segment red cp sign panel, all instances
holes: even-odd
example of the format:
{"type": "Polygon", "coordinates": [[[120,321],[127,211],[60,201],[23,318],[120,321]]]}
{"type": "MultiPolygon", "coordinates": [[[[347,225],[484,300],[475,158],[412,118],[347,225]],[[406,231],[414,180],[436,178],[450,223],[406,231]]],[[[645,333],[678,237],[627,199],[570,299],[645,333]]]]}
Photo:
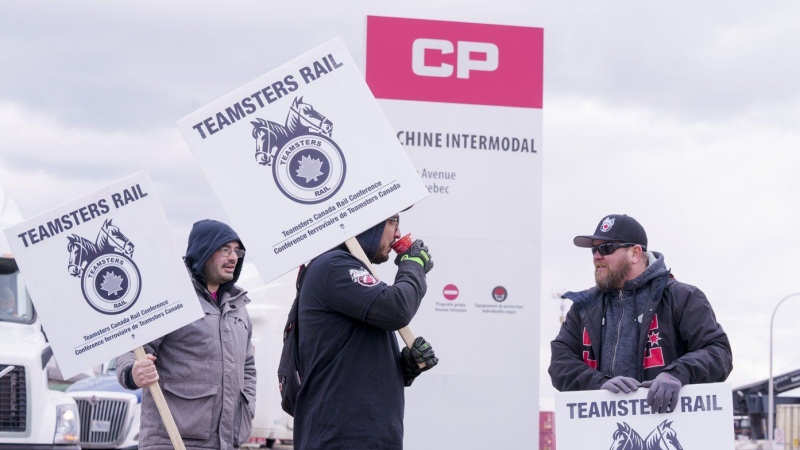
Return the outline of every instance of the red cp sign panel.
{"type": "Polygon", "coordinates": [[[542,108],[543,64],[543,30],[538,28],[368,16],[367,25],[367,48],[366,77],[373,94],[378,98],[534,108],[542,108]]]}

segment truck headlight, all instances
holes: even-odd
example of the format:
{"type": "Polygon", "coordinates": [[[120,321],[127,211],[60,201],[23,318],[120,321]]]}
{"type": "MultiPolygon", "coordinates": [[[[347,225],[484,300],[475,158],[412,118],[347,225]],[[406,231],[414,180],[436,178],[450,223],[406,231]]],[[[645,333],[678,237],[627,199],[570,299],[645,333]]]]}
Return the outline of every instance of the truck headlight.
{"type": "Polygon", "coordinates": [[[68,404],[57,405],[57,411],[56,424],[54,438],[54,444],[74,444],[79,442],[79,427],[80,429],[78,410],[76,405],[68,404]]]}

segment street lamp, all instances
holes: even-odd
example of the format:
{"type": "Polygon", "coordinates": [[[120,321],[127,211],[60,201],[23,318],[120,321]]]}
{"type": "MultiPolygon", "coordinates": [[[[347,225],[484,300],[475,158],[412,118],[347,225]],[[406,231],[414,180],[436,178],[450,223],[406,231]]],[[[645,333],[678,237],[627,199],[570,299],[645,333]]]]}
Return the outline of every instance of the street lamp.
{"type": "Polygon", "coordinates": [[[800,296],[800,292],[791,294],[779,301],[773,312],[770,324],[770,340],[769,375],[769,389],[768,410],[768,446],[769,450],[773,450],[774,434],[774,397],[773,374],[773,328],[774,318],[778,308],[783,302],[794,296],[800,296]]]}

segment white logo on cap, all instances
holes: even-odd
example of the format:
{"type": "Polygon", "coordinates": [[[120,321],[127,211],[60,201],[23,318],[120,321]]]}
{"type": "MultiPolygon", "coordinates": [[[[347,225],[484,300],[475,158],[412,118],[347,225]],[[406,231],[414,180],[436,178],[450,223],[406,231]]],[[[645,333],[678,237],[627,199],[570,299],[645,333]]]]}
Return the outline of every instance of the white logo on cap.
{"type": "Polygon", "coordinates": [[[614,218],[608,218],[608,217],[603,220],[601,227],[601,232],[606,232],[610,230],[614,224],[615,220],[614,218]]]}

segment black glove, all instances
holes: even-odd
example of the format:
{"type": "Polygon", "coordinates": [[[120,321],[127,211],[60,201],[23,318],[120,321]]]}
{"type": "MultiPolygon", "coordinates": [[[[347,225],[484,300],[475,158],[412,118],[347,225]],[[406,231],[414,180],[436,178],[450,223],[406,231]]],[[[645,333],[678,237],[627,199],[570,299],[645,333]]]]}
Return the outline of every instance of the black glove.
{"type": "Polygon", "coordinates": [[[605,389],[614,393],[620,393],[621,391],[625,393],[629,393],[637,390],[640,385],[639,381],[635,379],[630,377],[620,376],[616,376],[606,381],[601,387],[601,389],[605,389]]]}
{"type": "Polygon", "coordinates": [[[401,365],[405,386],[410,386],[415,378],[423,372],[428,370],[437,365],[439,360],[436,356],[432,347],[422,336],[415,338],[415,340],[411,348],[405,346],[401,352],[401,365]],[[422,363],[423,367],[419,367],[422,363]]]}
{"type": "Polygon", "coordinates": [[[433,262],[427,248],[422,240],[419,239],[414,241],[409,249],[402,253],[397,255],[395,259],[395,264],[399,265],[401,261],[405,261],[408,260],[416,262],[422,266],[426,274],[433,268],[433,262]]]}
{"type": "Polygon", "coordinates": [[[673,411],[677,405],[679,400],[679,392],[682,385],[680,381],[674,376],[666,372],[662,372],[653,380],[642,382],[642,387],[649,388],[647,400],[648,404],[653,412],[664,413],[673,411]]]}

